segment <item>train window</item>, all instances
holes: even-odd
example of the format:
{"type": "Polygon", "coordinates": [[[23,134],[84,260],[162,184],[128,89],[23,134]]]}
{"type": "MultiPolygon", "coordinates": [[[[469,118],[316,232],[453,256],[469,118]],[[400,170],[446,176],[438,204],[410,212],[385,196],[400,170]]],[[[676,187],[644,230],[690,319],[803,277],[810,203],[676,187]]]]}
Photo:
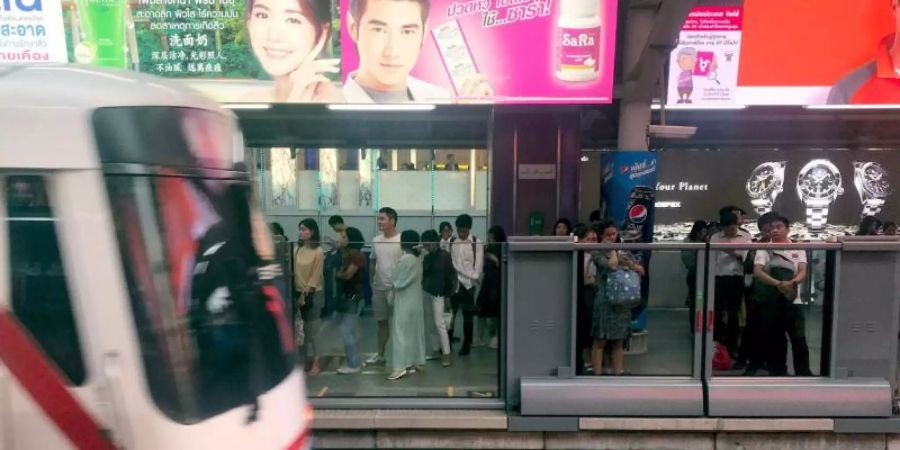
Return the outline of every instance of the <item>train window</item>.
{"type": "Polygon", "coordinates": [[[254,404],[258,396],[284,380],[293,368],[293,344],[285,301],[266,280],[273,251],[268,235],[255,228],[266,227],[250,203],[249,183],[221,180],[188,178],[174,172],[158,177],[108,175],[106,179],[137,330],[150,392],[157,405],[171,418],[182,423],[194,423],[243,405],[254,404]]]}
{"type": "Polygon", "coordinates": [[[30,333],[71,384],[78,386],[84,383],[86,375],[79,336],[76,326],[56,231],[56,221],[48,197],[44,179],[40,176],[9,176],[4,179],[8,219],[10,266],[12,274],[12,308],[17,319],[30,333]]]}

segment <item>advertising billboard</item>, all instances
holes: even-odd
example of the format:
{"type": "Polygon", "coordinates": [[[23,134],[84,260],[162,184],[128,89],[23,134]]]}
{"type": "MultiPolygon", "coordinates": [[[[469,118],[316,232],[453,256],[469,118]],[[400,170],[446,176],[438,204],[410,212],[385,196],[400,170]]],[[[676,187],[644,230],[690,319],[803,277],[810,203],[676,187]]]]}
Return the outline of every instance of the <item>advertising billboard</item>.
{"type": "Polygon", "coordinates": [[[341,61],[345,97],[350,102],[373,102],[385,98],[396,101],[445,101],[452,98],[525,103],[607,103],[611,100],[617,1],[579,0],[479,0],[469,1],[447,0],[410,0],[400,1],[370,0],[341,0],[341,61]],[[404,82],[409,89],[397,98],[395,86],[404,82]],[[406,29],[408,34],[394,38],[387,34],[406,29]]]}
{"type": "Polygon", "coordinates": [[[820,0],[813,2],[806,0],[744,0],[742,7],[729,8],[742,11],[740,31],[720,28],[712,30],[697,30],[695,25],[713,21],[709,15],[721,8],[697,7],[692,11],[680,35],[680,42],[670,59],[668,104],[679,105],[678,80],[688,85],[685,66],[693,59],[698,67],[703,59],[699,52],[706,51],[714,54],[721,87],[707,88],[711,84],[695,69],[690,79],[695,83],[692,104],[697,106],[724,105],[853,105],[900,104],[900,50],[900,7],[897,0],[820,0]],[[724,51],[734,54],[731,63],[725,64],[722,57],[724,51]],[[683,47],[694,47],[696,54],[684,56],[683,47]],[[732,78],[731,69],[737,68],[736,78],[732,78]]]}
{"type": "Polygon", "coordinates": [[[180,79],[222,103],[451,103],[462,102],[507,103],[611,103],[618,0],[89,0],[0,0],[0,62],[67,61],[131,70],[180,79]],[[37,58],[26,58],[17,53],[22,45],[53,48],[37,58]],[[23,21],[41,28],[40,35],[19,25],[23,21]],[[42,5],[43,16],[35,15],[33,4],[42,5]],[[23,12],[4,6],[26,4],[23,12]],[[48,38],[42,44],[31,37],[48,38]],[[17,52],[7,55],[7,47],[17,52]]]}
{"type": "MultiPolygon", "coordinates": [[[[601,154],[601,189],[602,205],[605,211],[605,216],[614,221],[619,229],[619,236],[623,242],[630,243],[652,242],[654,235],[656,194],[655,187],[657,183],[658,170],[657,153],[637,150],[635,151],[617,151],[601,154]]],[[[631,251],[632,256],[644,267],[645,273],[641,278],[641,288],[642,304],[632,310],[632,331],[640,331],[646,327],[647,319],[646,305],[650,294],[650,262],[652,254],[650,251],[631,251]]]]}
{"type": "Polygon", "coordinates": [[[743,10],[740,6],[726,7],[710,7],[693,8],[684,24],[675,49],[670,56],[670,70],[668,86],[668,103],[679,105],[712,105],[731,104],[735,102],[740,56],[740,46],[742,35],[743,10]]]}
{"type": "Polygon", "coordinates": [[[611,218],[619,228],[621,237],[624,242],[652,242],[654,219],[655,187],[657,183],[658,170],[657,153],[648,151],[615,151],[602,154],[601,161],[601,193],[606,217],[611,218]]]}
{"type": "Polygon", "coordinates": [[[58,63],[67,61],[66,44],[63,28],[61,5],[58,1],[32,0],[0,0],[0,63],[58,63]]]}
{"type": "Polygon", "coordinates": [[[773,210],[793,221],[792,232],[799,238],[812,240],[845,235],[853,232],[863,216],[872,215],[886,221],[900,220],[900,197],[895,193],[900,167],[900,155],[891,150],[808,150],[792,149],[788,151],[753,149],[749,150],[660,152],[656,197],[655,238],[659,240],[681,240],[687,235],[694,220],[718,221],[718,209],[727,205],[737,206],[747,212],[748,228],[755,232],[755,220],[760,214],[773,210]]]}

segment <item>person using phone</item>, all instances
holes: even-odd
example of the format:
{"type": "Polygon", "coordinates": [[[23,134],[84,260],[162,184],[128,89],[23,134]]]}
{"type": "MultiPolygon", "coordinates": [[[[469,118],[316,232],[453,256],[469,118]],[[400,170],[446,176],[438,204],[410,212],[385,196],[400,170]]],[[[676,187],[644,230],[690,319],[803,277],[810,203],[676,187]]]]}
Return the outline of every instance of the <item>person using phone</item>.
{"type": "Polygon", "coordinates": [[[331,4],[329,0],[248,0],[247,7],[246,27],[254,54],[263,69],[274,81],[274,87],[271,91],[247,95],[241,100],[250,101],[292,103],[320,102],[325,103],[343,102],[341,91],[325,74],[339,72],[340,59],[318,59],[331,38],[331,4]]]}

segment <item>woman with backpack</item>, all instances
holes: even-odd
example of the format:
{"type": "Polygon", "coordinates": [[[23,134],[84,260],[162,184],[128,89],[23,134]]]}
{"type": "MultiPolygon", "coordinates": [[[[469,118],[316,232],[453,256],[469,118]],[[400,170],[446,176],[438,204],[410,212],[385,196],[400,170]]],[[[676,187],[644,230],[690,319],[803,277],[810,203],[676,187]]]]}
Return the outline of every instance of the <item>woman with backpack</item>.
{"type": "MultiPolygon", "coordinates": [[[[598,286],[591,330],[593,341],[592,355],[594,375],[602,375],[604,349],[608,342],[611,346],[611,359],[614,375],[621,375],[624,371],[624,342],[628,337],[630,332],[632,304],[616,304],[607,292],[614,278],[613,274],[620,269],[633,271],[640,276],[644,276],[644,270],[627,251],[605,250],[593,254],[593,261],[597,268],[597,280],[598,286]]],[[[618,242],[618,230],[613,222],[608,221],[598,225],[597,232],[601,243],[610,244],[618,242]]],[[[639,298],[639,282],[637,286],[629,286],[632,290],[637,289],[639,298]]]]}

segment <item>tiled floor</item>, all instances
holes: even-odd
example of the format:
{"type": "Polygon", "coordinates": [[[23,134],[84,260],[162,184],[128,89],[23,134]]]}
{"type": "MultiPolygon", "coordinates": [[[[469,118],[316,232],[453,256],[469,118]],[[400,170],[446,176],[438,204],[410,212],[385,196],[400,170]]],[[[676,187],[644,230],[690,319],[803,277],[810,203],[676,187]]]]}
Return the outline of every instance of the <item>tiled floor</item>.
{"type": "MultiPolygon", "coordinates": [[[[471,354],[464,357],[454,356],[454,365],[448,368],[441,367],[439,360],[428,361],[424,370],[395,381],[386,380],[388,372],[384,365],[366,366],[359,375],[339,375],[335,371],[343,361],[343,349],[337,328],[326,322],[321,332],[322,373],[315,377],[306,377],[309,397],[461,397],[488,398],[497,395],[499,358],[499,351],[483,347],[474,348],[471,354]]],[[[658,309],[650,311],[648,323],[647,352],[639,355],[632,354],[626,355],[625,370],[632,375],[690,376],[693,368],[693,337],[689,332],[687,309],[658,309]]],[[[807,311],[807,334],[812,369],[816,374],[820,365],[823,332],[821,308],[813,307],[807,311]]],[[[368,356],[375,351],[375,323],[370,316],[362,316],[361,348],[368,356]]],[[[740,371],[715,372],[715,376],[740,376],[740,371]]]]}

